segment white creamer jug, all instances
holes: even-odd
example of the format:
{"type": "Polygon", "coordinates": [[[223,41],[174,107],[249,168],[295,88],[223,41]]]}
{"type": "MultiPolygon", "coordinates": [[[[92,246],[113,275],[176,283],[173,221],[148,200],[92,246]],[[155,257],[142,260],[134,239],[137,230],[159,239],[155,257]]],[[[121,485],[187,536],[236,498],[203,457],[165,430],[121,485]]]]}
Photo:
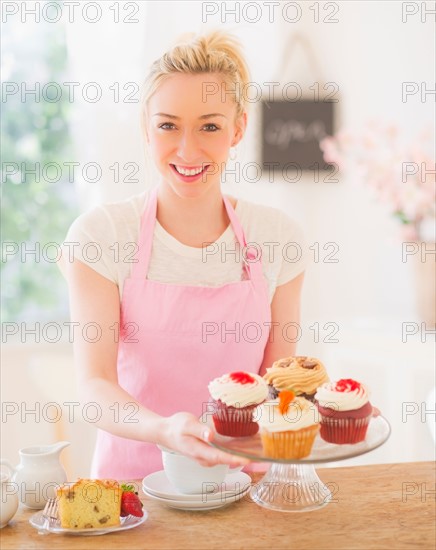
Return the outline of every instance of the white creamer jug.
{"type": "Polygon", "coordinates": [[[12,480],[16,485],[20,502],[25,506],[35,509],[43,509],[48,498],[55,498],[55,488],[67,480],[66,473],[61,464],[59,458],[61,450],[71,444],[69,442],[63,441],[50,445],[40,445],[24,448],[19,451],[20,459],[20,463],[15,469],[6,461],[1,462],[10,467],[14,473],[12,480]]]}
{"type": "Polygon", "coordinates": [[[8,473],[2,472],[0,474],[0,528],[5,527],[14,516],[18,508],[19,501],[18,503],[17,487],[11,480],[13,473],[13,469],[11,469],[5,461],[1,460],[0,464],[6,466],[9,471],[8,473]]]}

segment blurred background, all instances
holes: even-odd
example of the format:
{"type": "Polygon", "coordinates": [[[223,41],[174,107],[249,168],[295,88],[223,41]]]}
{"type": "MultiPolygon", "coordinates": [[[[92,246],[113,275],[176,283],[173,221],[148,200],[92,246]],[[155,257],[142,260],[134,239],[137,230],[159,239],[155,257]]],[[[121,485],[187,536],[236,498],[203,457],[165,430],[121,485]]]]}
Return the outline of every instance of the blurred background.
{"type": "Polygon", "coordinates": [[[222,185],[223,193],[282,209],[300,224],[306,237],[309,261],[304,288],[298,353],[321,357],[332,377],[356,377],[372,389],[372,401],[392,423],[393,435],[383,447],[343,465],[434,459],[434,337],[435,237],[434,233],[435,131],[434,2],[280,2],[205,2],[150,1],[142,2],[82,2],[73,8],[69,2],[3,2],[2,7],[2,374],[1,457],[17,464],[19,448],[66,439],[73,443],[62,455],[70,478],[88,475],[95,433],[94,424],[80,413],[69,416],[70,404],[76,402],[71,331],[68,327],[68,289],[54,262],[73,218],[100,203],[121,200],[155,186],[155,173],[146,167],[139,117],[140,86],[151,63],[168,49],[182,33],[223,27],[238,36],[244,48],[254,84],[265,92],[268,83],[277,83],[271,102],[283,99],[279,93],[289,82],[297,93],[289,105],[298,109],[298,102],[334,103],[333,137],[325,136],[320,145],[326,162],[338,168],[266,173],[257,179],[242,168],[250,162],[263,163],[264,126],[261,100],[251,102],[247,133],[222,185]]]}

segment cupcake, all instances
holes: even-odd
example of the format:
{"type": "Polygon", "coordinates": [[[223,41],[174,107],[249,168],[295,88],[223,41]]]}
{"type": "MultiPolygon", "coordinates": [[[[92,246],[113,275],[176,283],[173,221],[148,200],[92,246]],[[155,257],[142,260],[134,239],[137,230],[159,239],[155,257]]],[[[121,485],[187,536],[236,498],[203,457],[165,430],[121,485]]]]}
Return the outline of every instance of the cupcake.
{"type": "Polygon", "coordinates": [[[272,399],[276,398],[279,392],[285,390],[289,390],[294,392],[296,396],[300,396],[312,401],[318,387],[329,381],[324,365],[316,358],[304,356],[296,356],[279,359],[267,370],[264,379],[269,385],[269,397],[272,399]]]}
{"type": "Polygon", "coordinates": [[[213,421],[217,432],[222,435],[236,437],[250,436],[256,434],[259,429],[258,424],[253,421],[252,417],[255,407],[266,400],[268,393],[268,388],[266,383],[261,376],[252,373],[240,372],[233,372],[222,376],[213,380],[209,383],[208,387],[213,405],[213,421]]]}
{"type": "Polygon", "coordinates": [[[370,402],[367,388],[362,384],[352,379],[341,379],[340,381],[323,384],[317,391],[315,397],[315,403],[320,414],[320,435],[327,442],[338,444],[355,444],[365,439],[373,408],[370,402]]]}
{"type": "Polygon", "coordinates": [[[302,397],[296,397],[293,392],[285,390],[279,393],[278,399],[268,401],[258,407],[255,412],[255,418],[258,422],[260,427],[260,433],[263,449],[266,456],[279,459],[300,459],[309,456],[315,439],[319,431],[319,416],[314,404],[302,397]]]}

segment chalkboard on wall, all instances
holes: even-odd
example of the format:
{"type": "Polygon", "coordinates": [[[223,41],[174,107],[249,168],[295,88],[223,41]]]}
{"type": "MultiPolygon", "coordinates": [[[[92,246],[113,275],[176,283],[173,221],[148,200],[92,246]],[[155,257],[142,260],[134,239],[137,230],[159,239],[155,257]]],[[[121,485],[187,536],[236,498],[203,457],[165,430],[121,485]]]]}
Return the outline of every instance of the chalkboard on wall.
{"type": "Polygon", "coordinates": [[[317,102],[309,100],[301,100],[294,102],[284,101],[262,101],[262,160],[263,168],[268,169],[280,170],[296,164],[301,170],[313,170],[316,165],[321,170],[328,170],[332,167],[324,161],[322,152],[319,146],[319,142],[328,135],[332,135],[334,131],[334,102],[317,102]]]}

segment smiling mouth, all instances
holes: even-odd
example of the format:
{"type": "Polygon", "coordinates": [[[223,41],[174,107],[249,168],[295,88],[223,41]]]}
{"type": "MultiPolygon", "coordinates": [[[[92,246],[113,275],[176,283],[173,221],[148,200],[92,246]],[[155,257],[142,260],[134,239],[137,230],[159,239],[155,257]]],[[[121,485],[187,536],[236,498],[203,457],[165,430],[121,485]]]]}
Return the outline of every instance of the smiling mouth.
{"type": "Polygon", "coordinates": [[[178,166],[174,164],[170,164],[171,167],[179,174],[186,177],[191,177],[200,175],[207,170],[207,168],[211,165],[207,164],[202,166],[193,167],[191,168],[178,166]]]}

